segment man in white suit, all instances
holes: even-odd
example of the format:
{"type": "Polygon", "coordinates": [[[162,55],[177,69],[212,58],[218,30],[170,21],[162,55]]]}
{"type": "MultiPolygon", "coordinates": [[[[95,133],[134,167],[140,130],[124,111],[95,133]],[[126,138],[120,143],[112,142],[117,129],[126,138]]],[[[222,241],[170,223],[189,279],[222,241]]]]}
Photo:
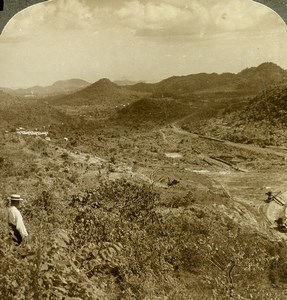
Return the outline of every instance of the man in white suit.
{"type": "Polygon", "coordinates": [[[22,242],[28,235],[26,228],[24,224],[22,216],[18,208],[20,208],[21,202],[23,199],[17,194],[12,194],[9,198],[10,202],[10,206],[8,208],[8,223],[10,227],[10,234],[12,238],[16,245],[20,245],[22,242]]]}

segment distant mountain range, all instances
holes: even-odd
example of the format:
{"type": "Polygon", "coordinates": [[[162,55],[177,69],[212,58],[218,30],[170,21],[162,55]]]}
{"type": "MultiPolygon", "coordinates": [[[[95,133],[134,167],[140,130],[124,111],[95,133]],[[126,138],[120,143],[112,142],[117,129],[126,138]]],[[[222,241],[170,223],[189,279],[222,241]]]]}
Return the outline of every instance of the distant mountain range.
{"type": "Polygon", "coordinates": [[[275,84],[280,84],[287,81],[287,71],[273,63],[268,62],[262,64],[257,67],[248,68],[237,74],[229,73],[218,74],[214,73],[210,74],[202,73],[183,76],[174,76],[166,79],[154,84],[146,83],[140,83],[132,85],[126,87],[135,91],[174,95],[187,96],[191,94],[196,94],[201,95],[218,93],[240,95],[254,95],[263,90],[275,84]]]}
{"type": "Polygon", "coordinates": [[[236,74],[232,73],[225,73],[221,74],[213,73],[209,74],[205,73],[194,74],[183,76],[173,76],[156,83],[147,83],[141,82],[133,84],[129,80],[111,82],[109,79],[104,78],[92,84],[86,81],[79,79],[74,79],[63,81],[58,81],[48,87],[35,86],[28,89],[19,89],[15,90],[7,89],[1,89],[5,92],[15,96],[34,97],[57,96],[50,100],[47,100],[54,104],[77,105],[96,105],[105,104],[117,105],[129,103],[149,94],[158,97],[171,97],[189,100],[194,97],[210,99],[222,97],[228,98],[232,97],[253,96],[266,89],[275,85],[280,85],[287,82],[287,71],[272,62],[267,62],[255,67],[248,68],[236,74]]]}
{"type": "MultiPolygon", "coordinates": [[[[31,98],[36,97],[44,97],[60,95],[66,94],[70,94],[87,87],[92,84],[82,79],[71,79],[69,80],[60,80],[56,82],[49,86],[35,86],[28,88],[22,88],[16,89],[0,87],[0,90],[11,95],[15,96],[31,98]]],[[[124,80],[117,80],[112,82],[118,86],[122,86],[133,85],[138,83],[138,81],[124,80]]]]}
{"type": "Polygon", "coordinates": [[[68,94],[84,88],[90,85],[90,83],[84,80],[80,79],[72,79],[68,80],[57,81],[53,84],[45,87],[41,86],[34,86],[30,88],[15,89],[1,88],[0,89],[1,90],[12,95],[22,97],[41,97],[52,96],[62,94],[68,94]]]}

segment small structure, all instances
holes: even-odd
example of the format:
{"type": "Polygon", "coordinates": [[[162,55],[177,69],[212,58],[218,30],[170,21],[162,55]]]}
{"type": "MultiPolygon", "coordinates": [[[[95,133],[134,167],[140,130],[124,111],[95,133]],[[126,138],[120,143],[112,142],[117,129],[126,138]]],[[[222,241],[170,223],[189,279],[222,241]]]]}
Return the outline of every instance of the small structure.
{"type": "Polygon", "coordinates": [[[169,158],[182,158],[183,157],[182,154],[175,152],[171,152],[169,153],[165,153],[165,156],[169,158]]]}
{"type": "Polygon", "coordinates": [[[16,133],[19,135],[37,136],[43,136],[47,137],[48,133],[49,132],[44,131],[46,132],[37,131],[33,130],[25,130],[18,128],[17,130],[16,128],[16,133]]]}
{"type": "Polygon", "coordinates": [[[276,224],[277,229],[282,232],[287,232],[287,191],[274,194],[270,191],[266,193],[267,197],[268,198],[264,201],[269,204],[266,213],[268,218],[270,222],[276,224]]]}

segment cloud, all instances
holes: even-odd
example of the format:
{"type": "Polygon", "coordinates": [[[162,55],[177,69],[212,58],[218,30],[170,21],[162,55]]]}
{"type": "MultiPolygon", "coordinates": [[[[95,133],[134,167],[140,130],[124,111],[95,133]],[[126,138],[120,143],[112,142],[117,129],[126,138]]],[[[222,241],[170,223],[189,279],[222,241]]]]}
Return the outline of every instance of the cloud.
{"type": "Polygon", "coordinates": [[[182,9],[165,3],[158,4],[149,3],[143,4],[138,1],[134,0],[134,1],[129,2],[117,12],[118,17],[123,21],[135,27],[144,26],[160,27],[167,24],[169,22],[176,22],[179,20],[188,20],[190,17],[188,11],[182,9]]]}
{"type": "Polygon", "coordinates": [[[271,10],[262,5],[251,1],[241,0],[235,1],[225,1],[224,6],[222,1],[213,6],[211,12],[211,16],[212,22],[218,31],[237,31],[249,29],[250,30],[259,28],[263,30],[269,29],[282,23],[279,16],[271,10]]]}
{"type": "Polygon", "coordinates": [[[46,3],[37,5],[23,11],[10,21],[6,28],[10,35],[22,36],[26,33],[31,36],[43,34],[47,31],[59,31],[76,30],[87,31],[128,29],[134,31],[135,35],[143,37],[160,37],[167,38],[180,37],[201,38],[224,32],[231,32],[253,30],[268,30],[283,22],[274,12],[264,6],[249,0],[120,0],[108,0],[104,1],[90,0],[53,0],[46,3]]]}
{"type": "Polygon", "coordinates": [[[126,26],[137,30],[137,34],[142,36],[147,35],[166,35],[166,33],[175,34],[175,35],[182,34],[182,32],[191,33],[197,32],[198,30],[208,22],[208,13],[206,9],[195,2],[192,3],[188,6],[179,6],[164,2],[158,3],[149,2],[143,3],[137,0],[134,0],[127,3],[119,10],[116,13],[121,23],[126,26]]]}
{"type": "Polygon", "coordinates": [[[254,2],[245,0],[223,0],[213,1],[203,0],[177,1],[171,0],[155,1],[146,1],[132,0],[124,4],[122,8],[115,13],[118,18],[120,23],[135,30],[138,36],[165,37],[183,36],[198,37],[209,36],[221,32],[234,32],[250,30],[268,30],[274,27],[283,22],[274,12],[264,6],[254,2]]]}
{"type": "Polygon", "coordinates": [[[106,13],[108,13],[105,8],[94,7],[92,10],[88,4],[90,1],[80,0],[53,0],[46,3],[36,5],[19,13],[16,17],[12,18],[3,32],[4,34],[9,31],[10,36],[11,34],[18,35],[20,30],[21,35],[27,33],[33,35],[45,33],[45,31],[85,30],[89,30],[98,24],[102,24],[106,13]]]}

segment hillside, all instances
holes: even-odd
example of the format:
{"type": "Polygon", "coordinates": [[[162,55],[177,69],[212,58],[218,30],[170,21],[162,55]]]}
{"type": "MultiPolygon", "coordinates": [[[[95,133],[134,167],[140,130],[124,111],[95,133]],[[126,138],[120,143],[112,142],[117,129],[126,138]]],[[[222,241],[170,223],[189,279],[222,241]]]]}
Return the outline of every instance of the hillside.
{"type": "Polygon", "coordinates": [[[149,97],[144,97],[119,110],[117,116],[116,120],[121,124],[133,126],[147,127],[148,125],[152,126],[157,125],[162,125],[175,120],[183,117],[187,115],[192,112],[192,106],[188,103],[184,101],[172,98],[164,97],[165,98],[149,97]]]}
{"type": "Polygon", "coordinates": [[[286,126],[287,122],[287,86],[277,87],[264,91],[252,99],[247,106],[238,111],[226,116],[225,119],[227,120],[232,118],[234,122],[232,126],[234,133],[234,137],[230,136],[230,138],[234,139],[242,138],[250,142],[256,141],[264,145],[277,145],[286,146],[287,144],[286,126]]]}
{"type": "Polygon", "coordinates": [[[70,117],[63,113],[48,105],[38,101],[34,99],[25,99],[14,97],[6,93],[0,92],[0,126],[1,130],[5,130],[12,131],[19,127],[24,127],[28,129],[43,128],[49,128],[54,132],[60,132],[63,128],[63,124],[65,124],[65,127],[73,127],[77,122],[70,117]]]}
{"type": "Polygon", "coordinates": [[[214,73],[210,74],[202,73],[183,76],[174,76],[166,79],[154,84],[140,83],[130,86],[129,87],[130,89],[143,92],[160,93],[169,93],[171,94],[185,96],[193,93],[207,95],[209,94],[220,93],[237,96],[248,95],[254,95],[270,86],[283,82],[287,80],[287,72],[275,64],[271,63],[264,63],[256,67],[246,69],[237,74],[229,73],[220,74],[214,73]]]}
{"type": "Polygon", "coordinates": [[[6,108],[16,103],[20,102],[20,100],[18,98],[11,95],[1,90],[0,91],[0,108],[6,108]]]}
{"type": "Polygon", "coordinates": [[[14,120],[15,114],[15,110],[16,110],[18,109],[16,108],[21,106],[21,100],[16,97],[10,95],[0,90],[0,118],[1,122],[0,123],[0,127],[3,131],[3,129],[11,128],[10,124],[16,122],[17,118],[15,119],[14,120]]]}
{"type": "Polygon", "coordinates": [[[240,120],[247,122],[257,121],[266,122],[270,122],[270,124],[279,126],[283,124],[287,124],[287,87],[285,86],[283,87],[278,87],[267,90],[262,93],[258,95],[250,101],[249,105],[244,109],[240,115],[240,120]]]}
{"type": "MultiPolygon", "coordinates": [[[[236,142],[255,143],[265,146],[272,145],[287,146],[287,136],[286,132],[287,116],[287,87],[282,85],[265,90],[256,96],[246,101],[244,105],[238,105],[235,103],[233,108],[227,104],[225,107],[221,107],[221,114],[217,108],[215,113],[201,119],[191,116],[185,119],[181,124],[182,127],[191,131],[195,131],[236,142]]],[[[202,109],[197,112],[199,117],[202,109]]]]}

